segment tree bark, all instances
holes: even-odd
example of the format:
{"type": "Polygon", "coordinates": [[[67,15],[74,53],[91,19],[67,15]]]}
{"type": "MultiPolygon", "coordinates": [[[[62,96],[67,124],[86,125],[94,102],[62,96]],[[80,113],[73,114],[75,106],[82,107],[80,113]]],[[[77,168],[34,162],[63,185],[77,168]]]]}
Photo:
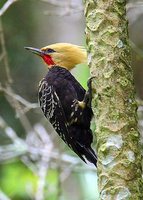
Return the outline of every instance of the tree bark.
{"type": "Polygon", "coordinates": [[[141,153],[139,143],[139,134],[137,126],[137,105],[135,99],[135,93],[133,79],[133,72],[131,66],[131,58],[128,34],[128,24],[126,18],[125,0],[84,0],[85,4],[86,30],[86,37],[88,49],[88,61],[91,73],[91,76],[95,76],[95,81],[93,84],[93,100],[92,105],[95,116],[97,145],[98,163],[99,190],[100,194],[100,199],[106,199],[104,200],[115,199],[119,200],[124,199],[143,199],[143,193],[141,161],[141,153]]]}

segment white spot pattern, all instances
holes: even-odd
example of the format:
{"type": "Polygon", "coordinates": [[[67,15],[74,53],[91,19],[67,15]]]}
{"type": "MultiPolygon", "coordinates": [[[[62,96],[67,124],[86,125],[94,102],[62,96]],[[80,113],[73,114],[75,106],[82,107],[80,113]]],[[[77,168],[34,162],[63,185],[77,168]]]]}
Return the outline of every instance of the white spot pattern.
{"type": "Polygon", "coordinates": [[[69,135],[68,128],[67,128],[68,126],[64,113],[63,109],[60,102],[59,98],[53,87],[54,86],[49,85],[47,81],[44,79],[40,82],[39,87],[39,97],[40,105],[44,114],[46,117],[50,122],[51,123],[58,134],[68,145],[71,149],[73,147],[70,145],[71,141],[71,139],[69,135]]]}

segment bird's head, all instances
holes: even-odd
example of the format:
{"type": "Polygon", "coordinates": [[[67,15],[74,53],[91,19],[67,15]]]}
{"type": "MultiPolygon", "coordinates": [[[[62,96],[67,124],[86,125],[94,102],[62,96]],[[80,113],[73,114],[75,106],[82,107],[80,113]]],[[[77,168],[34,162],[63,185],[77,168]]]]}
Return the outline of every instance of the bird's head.
{"type": "Polygon", "coordinates": [[[36,54],[43,58],[43,59],[48,66],[49,69],[55,65],[57,65],[63,67],[69,70],[70,70],[75,67],[75,65],[82,63],[85,63],[87,59],[87,55],[86,51],[83,47],[67,43],[55,43],[57,44],[52,44],[44,47],[40,49],[35,48],[31,47],[25,47],[25,49],[30,50],[31,50],[31,52],[36,54]]]}

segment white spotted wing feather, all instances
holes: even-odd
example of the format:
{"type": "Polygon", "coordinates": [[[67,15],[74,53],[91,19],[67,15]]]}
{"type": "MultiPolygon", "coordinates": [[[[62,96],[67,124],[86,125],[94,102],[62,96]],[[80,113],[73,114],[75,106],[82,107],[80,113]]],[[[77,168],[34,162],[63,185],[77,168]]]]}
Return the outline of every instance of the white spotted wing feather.
{"type": "Polygon", "coordinates": [[[40,106],[45,116],[50,122],[53,126],[56,131],[63,140],[71,147],[70,143],[72,142],[72,138],[70,138],[68,131],[68,127],[64,112],[60,102],[59,98],[56,93],[56,92],[52,86],[47,83],[45,79],[44,79],[40,82],[39,87],[39,96],[40,106]]]}

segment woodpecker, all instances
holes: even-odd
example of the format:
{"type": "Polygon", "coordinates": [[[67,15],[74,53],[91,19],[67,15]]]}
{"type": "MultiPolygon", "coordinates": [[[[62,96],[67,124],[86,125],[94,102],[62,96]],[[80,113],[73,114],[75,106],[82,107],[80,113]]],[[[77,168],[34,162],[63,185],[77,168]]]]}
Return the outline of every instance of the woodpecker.
{"type": "Polygon", "coordinates": [[[74,77],[70,72],[71,68],[72,69],[78,64],[86,62],[87,56],[85,49],[79,46],[67,43],[55,43],[39,49],[31,47],[25,47],[25,49],[29,50],[33,53],[36,54],[42,58],[46,64],[49,70],[45,77],[40,81],[39,86],[39,98],[40,106],[45,116],[50,122],[58,134],[67,145],[86,163],[86,159],[92,163],[96,166],[97,162],[97,157],[94,151],[91,147],[91,143],[93,142],[93,137],[90,125],[93,114],[90,104],[90,87],[87,92],[74,77]]]}

